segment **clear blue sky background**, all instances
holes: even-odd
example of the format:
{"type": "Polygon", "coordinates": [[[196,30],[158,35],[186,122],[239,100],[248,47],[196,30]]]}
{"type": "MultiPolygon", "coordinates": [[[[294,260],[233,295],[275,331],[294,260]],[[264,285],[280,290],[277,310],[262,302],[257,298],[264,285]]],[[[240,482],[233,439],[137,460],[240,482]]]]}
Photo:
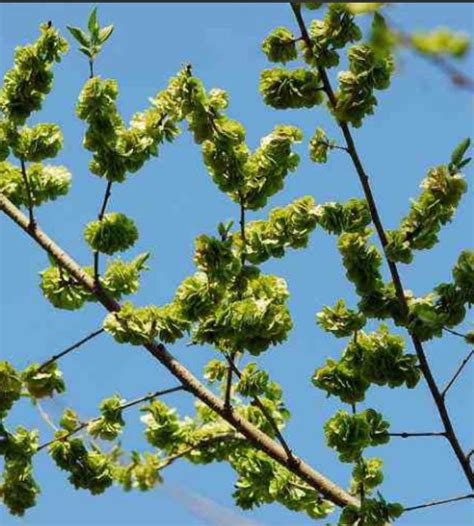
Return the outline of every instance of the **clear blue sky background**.
{"type": "MultiPolygon", "coordinates": [[[[284,190],[270,201],[269,208],[310,193],[319,202],[362,196],[354,170],[344,155],[333,155],[327,165],[313,165],[307,158],[307,142],[318,124],[339,137],[325,109],[278,112],[263,105],[258,90],[259,72],[268,65],[260,49],[261,40],[277,25],[296,27],[287,4],[173,4],[103,4],[99,11],[101,23],[115,23],[116,30],[96,65],[97,74],[118,79],[120,87],[120,109],[127,120],[136,111],[147,107],[148,101],[186,61],[209,87],[226,88],[231,98],[229,114],[244,122],[252,148],[278,123],[298,124],[305,132],[300,169],[288,177],[284,190]]],[[[444,75],[420,58],[404,53],[397,62],[399,68],[391,89],[378,95],[380,107],[355,135],[387,228],[396,227],[429,167],[446,161],[458,140],[472,134],[473,96],[453,87],[444,75]]],[[[350,466],[337,463],[335,453],[324,445],[322,424],[341,404],[310,386],[311,373],[330,356],[338,357],[345,343],[322,332],[315,324],[315,312],[344,296],[352,306],[356,300],[351,286],[346,282],[334,239],[317,230],[308,249],[265,264],[265,270],[287,278],[295,327],[286,343],[269,351],[260,362],[282,384],[293,418],[285,434],[299,455],[342,485],[348,484],[350,466]]],[[[36,507],[20,520],[0,511],[2,525],[59,525],[146,524],[155,525],[251,524],[305,525],[311,520],[274,504],[245,514],[234,506],[231,495],[235,475],[226,464],[198,467],[179,462],[165,473],[165,485],[148,494],[125,493],[115,488],[98,498],[72,488],[44,453],[35,462],[42,492],[36,507]]],[[[237,207],[214,187],[201,161],[201,153],[186,131],[174,144],[163,147],[160,159],[149,162],[139,175],[114,188],[110,209],[127,213],[136,220],[142,236],[130,255],[151,249],[153,270],[143,277],[143,289],[136,301],[143,304],[167,302],[182,279],[192,272],[193,239],[201,232],[213,233],[218,222],[237,217],[237,207]]],[[[55,311],[40,293],[38,272],[47,266],[47,257],[8,220],[1,218],[1,358],[13,361],[20,368],[45,358],[99,327],[104,314],[98,306],[87,306],[83,312],[55,311]]],[[[74,177],[70,195],[38,211],[39,224],[81,263],[90,265],[91,257],[81,236],[84,225],[96,216],[105,183],[88,173],[89,154],[81,149],[83,125],[74,115],[75,102],[88,73],[87,62],[74,47],[55,71],[57,79],[39,120],[60,123],[65,134],[65,147],[56,161],[69,167],[74,177]]],[[[61,363],[69,387],[66,395],[43,404],[55,419],[66,405],[74,407],[84,419],[95,415],[101,399],[118,391],[125,397],[137,397],[151,390],[175,385],[175,381],[145,353],[137,348],[117,345],[106,334],[61,363]]],[[[469,492],[468,487],[448,445],[440,438],[397,440],[372,452],[384,459],[387,473],[383,494],[408,505],[469,492]]],[[[404,283],[418,295],[428,293],[437,282],[450,279],[450,271],[461,249],[474,246],[472,168],[466,173],[472,189],[464,199],[453,224],[444,229],[439,246],[429,253],[419,253],[413,266],[400,268],[404,283]]],[[[0,67],[2,75],[11,65],[14,46],[35,40],[39,23],[50,19],[64,31],[66,24],[84,26],[90,4],[1,4],[0,9],[0,67]]],[[[381,411],[392,421],[392,431],[440,431],[440,424],[424,382],[414,391],[373,388],[365,404],[381,411]]],[[[473,5],[463,4],[415,4],[393,6],[390,16],[407,30],[445,25],[473,33],[473,5]]],[[[472,367],[450,393],[449,404],[459,436],[466,448],[472,448],[473,378],[472,367]]],[[[400,525],[472,524],[473,507],[467,502],[405,515],[400,525]]],[[[461,340],[448,336],[441,342],[428,343],[426,349],[440,383],[448,379],[467,349],[461,340]]],[[[213,354],[210,349],[185,347],[184,342],[171,350],[196,373],[213,354]]],[[[25,400],[17,406],[8,423],[38,426],[46,439],[51,432],[25,400]]],[[[138,411],[130,411],[123,440],[124,446],[146,448],[138,411]]],[[[193,407],[184,394],[166,398],[185,413],[193,407]]],[[[461,64],[466,71],[474,71],[472,56],[461,64]]],[[[472,314],[464,327],[472,326],[472,314]]]]}

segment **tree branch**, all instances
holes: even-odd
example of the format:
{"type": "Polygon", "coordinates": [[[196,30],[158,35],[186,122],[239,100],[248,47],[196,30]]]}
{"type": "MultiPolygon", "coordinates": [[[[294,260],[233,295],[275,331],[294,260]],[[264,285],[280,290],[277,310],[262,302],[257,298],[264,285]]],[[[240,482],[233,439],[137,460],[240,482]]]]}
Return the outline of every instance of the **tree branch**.
{"type": "Polygon", "coordinates": [[[416,437],[439,436],[446,437],[446,433],[444,432],[431,432],[411,433],[403,432],[401,433],[388,433],[389,436],[394,437],[408,438],[412,437],[416,437]]]}
{"type": "Polygon", "coordinates": [[[460,337],[464,339],[466,338],[466,335],[459,332],[451,329],[447,327],[443,327],[443,331],[444,330],[449,333],[456,336],[460,337]]]}
{"type": "MultiPolygon", "coordinates": [[[[125,403],[120,406],[120,410],[125,410],[131,407],[139,404],[153,399],[159,396],[161,396],[185,389],[183,386],[178,386],[176,387],[154,392],[133,400],[125,403]]],[[[63,436],[53,439],[41,445],[37,449],[37,452],[47,447],[53,443],[58,441],[62,441],[66,440],[86,427],[90,424],[99,420],[102,417],[98,416],[90,419],[86,421],[82,422],[75,428],[63,436]]]]}
{"type": "MultiPolygon", "coordinates": [[[[289,459],[295,462],[299,462],[294,456],[284,437],[274,419],[268,411],[258,396],[253,396],[254,404],[259,408],[270,425],[275,433],[275,435],[284,449],[289,459]]],[[[227,358],[230,367],[239,379],[242,377],[242,374],[233,361],[231,361],[227,358]]]]}
{"type": "MultiPolygon", "coordinates": [[[[101,222],[104,216],[111,193],[112,181],[108,181],[105,192],[101,207],[98,216],[98,221],[101,222]]],[[[96,286],[99,286],[99,261],[100,255],[98,251],[94,251],[94,278],[96,286]]]]}
{"type": "MultiPolygon", "coordinates": [[[[369,181],[369,178],[364,169],[347,122],[336,120],[336,121],[344,136],[349,154],[362,186],[366,200],[368,204],[372,220],[379,237],[400,305],[403,318],[407,319],[409,311],[397,265],[387,256],[386,247],[388,242],[386,234],[380,218],[369,181]]],[[[453,426],[443,398],[433,375],[421,342],[417,335],[408,331],[416,351],[421,370],[431,394],[446,432],[447,438],[470,485],[474,490],[474,473],[466,458],[453,426]]],[[[301,13],[300,4],[290,3],[292,9],[301,32],[303,39],[309,50],[313,50],[314,46],[308,32],[301,13]]],[[[337,99],[325,69],[320,66],[316,67],[325,88],[325,93],[329,100],[330,105],[335,108],[337,104],[337,99]]]]}
{"type": "Polygon", "coordinates": [[[232,438],[236,438],[238,435],[235,433],[223,433],[225,434],[218,435],[211,437],[206,438],[193,445],[191,445],[187,448],[181,451],[167,457],[163,461],[163,465],[159,466],[159,470],[167,467],[180,458],[197,449],[208,446],[215,442],[232,438]]]}
{"type": "Polygon", "coordinates": [[[98,330],[91,333],[87,336],[59,353],[53,356],[41,364],[38,368],[37,372],[40,372],[46,368],[51,364],[61,358],[73,351],[92,339],[104,332],[103,328],[98,330]]]}
{"type": "Polygon", "coordinates": [[[33,209],[34,208],[31,190],[24,160],[20,160],[21,166],[21,172],[27,195],[28,203],[28,209],[30,225],[28,226],[32,229],[34,229],[36,223],[35,221],[33,209]]]}
{"type": "Polygon", "coordinates": [[[474,498],[474,494],[468,494],[466,495],[452,498],[435,501],[430,502],[423,504],[415,506],[409,507],[404,508],[404,513],[410,511],[431,507],[453,502],[474,498]]]}
{"type": "MultiPolygon", "coordinates": [[[[144,345],[148,352],[179,380],[194,395],[246,437],[255,448],[264,452],[271,458],[305,481],[312,487],[333,503],[342,507],[349,504],[359,506],[358,500],[322,474],[315,470],[302,460],[297,463],[291,461],[283,447],[269,437],[240,415],[226,411],[223,401],[208,389],[160,343],[150,342],[144,345]]],[[[96,288],[94,280],[63,250],[38,227],[32,232],[28,227],[28,220],[21,211],[10,202],[4,195],[0,193],[0,209],[50,255],[90,292],[94,294],[98,301],[110,312],[118,312],[121,308],[120,304],[116,301],[102,288],[96,288]]]]}
{"type": "Polygon", "coordinates": [[[471,358],[474,354],[474,350],[471,350],[468,354],[463,360],[453,376],[441,393],[441,394],[444,400],[448,391],[452,386],[455,382],[471,358]]]}

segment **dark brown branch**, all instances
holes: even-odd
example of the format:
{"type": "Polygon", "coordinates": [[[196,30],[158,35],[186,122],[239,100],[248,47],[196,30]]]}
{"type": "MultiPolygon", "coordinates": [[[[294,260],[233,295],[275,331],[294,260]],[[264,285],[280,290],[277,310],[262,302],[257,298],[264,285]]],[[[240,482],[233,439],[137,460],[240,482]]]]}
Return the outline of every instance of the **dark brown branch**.
{"type": "Polygon", "coordinates": [[[36,223],[35,221],[33,209],[34,209],[32,194],[30,185],[26,170],[26,168],[24,160],[20,160],[22,176],[26,191],[28,203],[28,209],[30,225],[30,229],[34,229],[36,223]]]}
{"type": "Polygon", "coordinates": [[[474,454],[474,448],[472,449],[471,449],[469,453],[466,456],[466,458],[470,461],[471,458],[474,454]]]}
{"type": "MultiPolygon", "coordinates": [[[[238,279],[242,279],[246,258],[246,244],[245,217],[245,198],[240,188],[238,192],[240,209],[240,218],[239,222],[242,241],[241,258],[241,270],[238,279]]],[[[231,396],[232,384],[233,368],[235,364],[235,358],[239,350],[234,350],[229,357],[227,357],[229,364],[227,372],[225,395],[225,406],[229,411],[231,408],[231,396]]],[[[238,281],[239,291],[239,299],[242,295],[242,283],[238,281]]]]}
{"type": "MultiPolygon", "coordinates": [[[[386,247],[388,242],[386,234],[379,215],[368,177],[363,166],[357,150],[348,123],[337,120],[338,125],[343,133],[348,151],[362,186],[366,200],[368,204],[372,220],[383,249],[385,257],[393,282],[403,318],[408,319],[409,310],[397,265],[387,255],[386,247]]],[[[421,342],[417,335],[409,331],[418,359],[422,373],[425,379],[445,429],[448,440],[471,487],[474,488],[474,472],[466,458],[453,426],[444,400],[433,375],[421,342]]],[[[313,44],[308,32],[301,13],[300,4],[290,3],[304,41],[309,50],[314,50],[313,44]]],[[[330,104],[334,109],[337,105],[337,99],[325,69],[318,65],[317,70],[325,88],[325,92],[330,104]]]]}
{"type": "Polygon", "coordinates": [[[406,512],[440,505],[459,501],[467,499],[471,499],[474,498],[474,494],[467,494],[467,495],[446,499],[435,501],[430,502],[423,504],[415,506],[409,507],[404,508],[404,513],[406,512]]]}
{"type": "MultiPolygon", "coordinates": [[[[108,181],[107,184],[104,196],[100,210],[98,216],[98,221],[101,222],[104,216],[111,193],[112,181],[108,181]]],[[[100,277],[99,268],[99,261],[100,255],[98,251],[94,251],[94,278],[96,286],[100,285],[99,284],[99,275],[100,277]]]]}
{"type": "Polygon", "coordinates": [[[454,330],[447,327],[443,327],[443,330],[453,335],[460,337],[464,339],[466,338],[466,335],[454,330]]]}
{"type": "Polygon", "coordinates": [[[234,360],[237,353],[234,350],[227,359],[229,364],[227,370],[226,382],[224,400],[224,404],[227,410],[231,410],[231,402],[232,382],[233,370],[234,360]]]}
{"type": "Polygon", "coordinates": [[[180,385],[175,387],[153,392],[139,398],[130,401],[122,405],[121,408],[122,410],[127,409],[134,406],[144,402],[149,401],[157,397],[176,392],[180,391],[187,390],[184,386],[180,385]]]}
{"type": "MultiPolygon", "coordinates": [[[[186,389],[182,386],[178,386],[176,387],[154,392],[141,397],[130,401],[125,403],[120,406],[121,410],[125,410],[136,405],[149,401],[159,396],[161,396],[186,389]]],[[[102,417],[98,416],[90,419],[86,421],[80,423],[78,426],[61,437],[55,438],[43,444],[38,447],[37,451],[39,451],[58,441],[63,441],[69,439],[69,438],[85,428],[90,424],[97,421],[102,417]]]]}
{"type": "Polygon", "coordinates": [[[61,352],[53,356],[46,361],[41,364],[38,368],[38,372],[40,372],[46,368],[52,363],[63,357],[76,349],[77,349],[87,342],[104,332],[102,328],[98,330],[93,332],[84,338],[67,348],[61,352]]]}
{"type": "MultiPolygon", "coordinates": [[[[196,397],[230,424],[239,432],[257,449],[265,453],[271,458],[306,482],[323,496],[338,506],[359,505],[359,501],[342,488],[301,460],[297,463],[291,461],[284,448],[240,415],[226,411],[223,401],[208,389],[160,343],[151,342],[144,345],[145,349],[184,385],[196,397]]],[[[40,246],[60,263],[63,268],[84,286],[89,292],[93,293],[99,302],[110,312],[118,312],[122,306],[116,301],[104,289],[95,287],[95,282],[76,262],[38,227],[33,231],[28,228],[29,223],[24,214],[7,199],[4,195],[0,192],[0,209],[40,246]]]]}
{"type": "Polygon", "coordinates": [[[444,400],[444,397],[445,399],[447,393],[452,386],[455,382],[471,358],[474,354],[474,350],[471,350],[468,354],[463,360],[453,376],[441,393],[444,400]]]}
{"type": "Polygon", "coordinates": [[[394,437],[408,438],[413,437],[426,437],[431,436],[436,437],[440,436],[442,437],[446,437],[446,433],[444,432],[429,432],[411,433],[404,432],[400,433],[388,433],[389,436],[394,437]]]}

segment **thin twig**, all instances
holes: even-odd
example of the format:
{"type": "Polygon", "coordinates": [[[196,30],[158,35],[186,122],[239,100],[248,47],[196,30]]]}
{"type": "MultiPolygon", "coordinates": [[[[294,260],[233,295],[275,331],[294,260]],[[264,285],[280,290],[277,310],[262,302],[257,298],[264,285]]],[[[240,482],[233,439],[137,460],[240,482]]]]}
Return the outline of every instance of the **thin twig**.
{"type": "Polygon", "coordinates": [[[187,390],[185,386],[180,385],[175,387],[153,392],[141,397],[128,402],[122,405],[121,408],[123,410],[153,399],[159,396],[163,396],[164,395],[169,394],[180,391],[187,390]]]}
{"type": "MultiPolygon", "coordinates": [[[[240,210],[240,219],[239,219],[241,239],[242,239],[241,260],[241,269],[240,274],[237,279],[240,280],[242,277],[246,259],[246,247],[245,214],[246,207],[245,206],[245,198],[240,188],[238,191],[240,210]]],[[[239,350],[233,350],[229,358],[228,356],[227,358],[229,365],[227,373],[224,405],[229,411],[231,408],[231,397],[232,383],[233,369],[235,366],[234,360],[239,350]]],[[[239,281],[238,285],[239,287],[239,300],[242,296],[242,285],[239,281]]]]}
{"type": "Polygon", "coordinates": [[[446,433],[444,432],[423,432],[417,433],[403,432],[401,433],[388,433],[389,436],[394,437],[408,438],[413,437],[421,437],[436,436],[446,437],[446,433]]]}
{"type": "Polygon", "coordinates": [[[412,511],[416,510],[444,504],[474,498],[474,492],[473,494],[469,494],[462,496],[446,499],[435,501],[430,502],[423,504],[415,506],[409,507],[404,508],[404,512],[412,511]]]}
{"type": "Polygon", "coordinates": [[[227,359],[229,363],[227,370],[224,403],[225,407],[229,410],[231,409],[231,401],[232,381],[233,371],[232,366],[234,363],[235,356],[237,351],[233,351],[227,359]]]}
{"type": "MultiPolygon", "coordinates": [[[[122,411],[139,404],[153,399],[160,396],[187,389],[181,385],[176,387],[154,392],[125,403],[119,407],[122,411]]],[[[72,430],[62,436],[53,439],[39,446],[36,451],[39,451],[58,441],[63,441],[68,439],[72,436],[88,426],[90,424],[100,419],[100,416],[96,416],[86,421],[82,422],[72,430]]]]}
{"type": "Polygon", "coordinates": [[[445,398],[448,391],[452,386],[459,376],[471,358],[474,354],[474,350],[473,348],[463,360],[453,376],[441,393],[442,397],[445,398]]]}
{"type": "Polygon", "coordinates": [[[87,342],[104,332],[103,328],[98,330],[91,333],[87,336],[64,350],[58,354],[54,355],[44,362],[38,367],[37,372],[40,372],[48,367],[52,363],[63,357],[76,349],[80,347],[87,342]]]}
{"type": "Polygon", "coordinates": [[[225,434],[217,435],[204,439],[193,445],[191,445],[187,448],[181,451],[169,456],[162,461],[163,463],[158,469],[160,470],[167,467],[180,458],[199,448],[206,447],[210,445],[215,442],[219,441],[238,437],[238,434],[234,433],[223,433],[225,434]]]}
{"type": "MultiPolygon", "coordinates": [[[[388,242],[387,236],[381,221],[369,181],[369,178],[364,169],[348,124],[343,121],[336,121],[344,136],[347,148],[365,195],[373,223],[377,232],[392,279],[400,306],[403,319],[408,319],[409,310],[404,290],[396,263],[389,258],[386,249],[388,242]]],[[[445,429],[448,440],[470,485],[474,490],[474,472],[466,458],[453,426],[446,406],[428,361],[421,341],[415,333],[408,331],[415,349],[422,373],[425,379],[445,429]]],[[[306,46],[314,53],[314,46],[302,16],[300,4],[290,3],[306,46]]],[[[325,68],[317,65],[317,70],[325,88],[325,93],[332,108],[337,107],[337,98],[333,90],[325,68]]]]}
{"type": "Polygon", "coordinates": [[[471,458],[474,454],[474,448],[472,449],[471,449],[469,453],[466,456],[466,458],[470,461],[471,458]]]}
{"type": "Polygon", "coordinates": [[[34,209],[32,194],[30,185],[26,170],[26,168],[24,160],[21,160],[21,172],[27,195],[28,202],[29,224],[30,229],[34,229],[36,224],[34,216],[33,207],[34,209]]]}
{"type": "MultiPolygon", "coordinates": [[[[100,223],[103,219],[111,193],[112,181],[108,181],[100,210],[98,216],[98,220],[100,223]]],[[[96,286],[100,285],[99,284],[99,261],[100,255],[98,251],[94,251],[94,278],[96,286]]]]}
{"type": "MultiPolygon", "coordinates": [[[[298,460],[294,455],[291,449],[288,445],[279,428],[274,419],[258,396],[253,396],[254,403],[261,411],[274,431],[275,435],[284,449],[288,457],[291,462],[298,462],[298,460]]],[[[242,373],[234,363],[230,361],[228,357],[227,358],[228,362],[233,371],[239,379],[242,377],[242,373]]]]}
{"type": "Polygon", "coordinates": [[[466,337],[466,335],[454,330],[447,327],[443,327],[443,331],[444,330],[449,333],[462,338],[465,339],[466,337]]]}

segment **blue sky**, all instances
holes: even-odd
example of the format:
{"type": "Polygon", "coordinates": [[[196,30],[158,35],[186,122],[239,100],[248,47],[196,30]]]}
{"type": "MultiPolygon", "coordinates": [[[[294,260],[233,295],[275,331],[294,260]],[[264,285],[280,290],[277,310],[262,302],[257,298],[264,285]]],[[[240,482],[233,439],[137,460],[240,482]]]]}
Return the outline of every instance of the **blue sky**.
{"type": "MultiPolygon", "coordinates": [[[[362,194],[352,166],[344,155],[333,155],[327,165],[315,165],[308,160],[307,143],[317,125],[325,128],[330,136],[340,137],[324,107],[301,111],[276,111],[264,105],[258,92],[259,72],[269,66],[260,50],[261,40],[277,25],[296,27],[287,4],[103,4],[98,11],[101,24],[115,23],[116,29],[96,64],[97,74],[118,79],[120,90],[119,108],[125,118],[148,106],[148,101],[184,63],[190,62],[207,87],[220,87],[230,92],[229,114],[244,123],[251,148],[279,122],[301,126],[306,138],[298,148],[302,158],[299,169],[288,177],[284,191],[272,198],[267,209],[249,219],[267,215],[269,209],[309,193],[319,202],[342,200],[362,194]]],[[[354,135],[370,177],[385,226],[393,229],[419,191],[419,184],[429,167],[445,162],[460,139],[472,134],[474,102],[472,95],[454,88],[434,66],[408,53],[401,54],[391,90],[379,94],[379,108],[354,135]]],[[[311,386],[310,375],[329,356],[338,357],[345,343],[322,332],[315,324],[315,312],[343,297],[353,306],[357,299],[346,280],[334,239],[317,229],[307,250],[291,252],[283,259],[266,263],[263,270],[286,277],[291,293],[290,305],[296,326],[285,344],[267,351],[260,362],[283,387],[293,418],[285,434],[297,453],[340,484],[347,484],[351,467],[337,463],[335,453],[324,445],[322,425],[341,405],[311,386]]],[[[231,496],[235,475],[226,464],[200,467],[177,463],[165,473],[165,484],[149,494],[124,493],[114,488],[99,498],[74,490],[45,454],[39,454],[35,464],[42,491],[36,507],[20,520],[0,511],[2,525],[65,525],[139,524],[160,525],[247,524],[306,525],[312,521],[274,504],[246,513],[235,507],[231,496]]],[[[213,233],[219,221],[237,218],[238,208],[213,185],[190,135],[186,132],[172,145],[168,145],[142,171],[114,189],[109,210],[124,212],[136,220],[142,236],[130,255],[150,249],[152,270],[144,276],[137,303],[168,302],[181,280],[192,272],[193,239],[201,232],[213,233]]],[[[104,314],[98,306],[89,306],[79,313],[54,310],[40,294],[38,272],[48,265],[45,255],[6,218],[0,219],[0,277],[0,356],[21,368],[34,361],[40,361],[99,327],[104,314]]],[[[83,123],[75,117],[74,104],[88,73],[86,60],[74,47],[55,71],[55,86],[36,121],[57,122],[62,126],[66,145],[56,161],[69,167],[74,176],[71,194],[37,212],[41,226],[82,264],[90,264],[91,257],[81,235],[84,225],[96,216],[105,183],[88,173],[89,154],[81,148],[83,123]]],[[[105,334],[61,363],[68,386],[67,394],[42,405],[56,419],[66,405],[74,407],[84,419],[95,415],[101,399],[118,391],[125,398],[137,397],[149,391],[175,385],[169,374],[137,348],[117,345],[105,334]]],[[[386,479],[382,489],[386,497],[409,505],[468,492],[468,487],[447,444],[440,438],[397,440],[372,452],[385,460],[386,479]]],[[[440,244],[429,253],[418,253],[414,265],[400,268],[404,285],[420,296],[447,279],[461,249],[474,247],[474,194],[472,187],[460,206],[454,222],[442,231],[440,244]]],[[[35,40],[39,23],[49,20],[64,31],[66,25],[84,26],[90,4],[1,4],[0,9],[0,67],[2,75],[11,65],[14,47],[35,40]]],[[[426,387],[422,382],[415,391],[373,388],[365,404],[383,412],[392,422],[392,431],[433,431],[442,430],[426,387]]],[[[391,18],[407,30],[445,25],[473,33],[474,6],[467,4],[408,4],[391,7],[391,18]]],[[[450,393],[449,404],[458,433],[467,450],[473,446],[472,366],[450,393]]],[[[466,502],[408,514],[399,521],[399,525],[472,524],[473,507],[466,502]]],[[[460,339],[448,337],[425,346],[436,375],[444,384],[467,350],[460,339]]],[[[197,374],[214,352],[204,348],[188,348],[182,342],[170,349],[197,374]]],[[[37,426],[46,438],[51,432],[26,401],[17,405],[8,423],[37,426]]],[[[126,447],[146,448],[138,411],[129,411],[123,443],[126,447]]],[[[186,394],[167,397],[185,414],[193,408],[186,394]]],[[[464,71],[474,71],[472,55],[461,64],[464,71]]],[[[470,167],[466,177],[471,184],[473,171],[470,167]]],[[[465,324],[472,327],[472,313],[465,324]]]]}

